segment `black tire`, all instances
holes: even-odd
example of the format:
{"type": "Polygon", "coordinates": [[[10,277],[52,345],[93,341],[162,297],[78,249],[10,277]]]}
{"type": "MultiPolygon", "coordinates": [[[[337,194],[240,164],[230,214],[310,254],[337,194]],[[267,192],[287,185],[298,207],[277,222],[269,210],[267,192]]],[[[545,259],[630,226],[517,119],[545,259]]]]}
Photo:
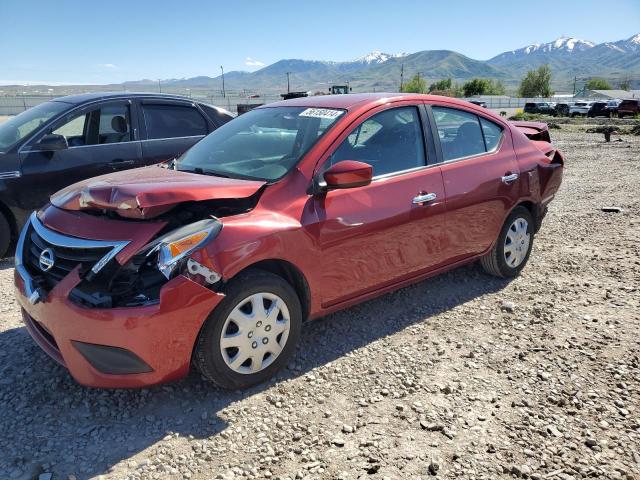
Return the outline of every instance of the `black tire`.
{"type": "Polygon", "coordinates": [[[4,258],[8,251],[11,241],[11,228],[9,223],[5,216],[0,212],[0,258],[4,258]]]}
{"type": "Polygon", "coordinates": [[[229,389],[244,389],[263,382],[269,379],[286,364],[295,351],[300,336],[302,321],[302,311],[299,298],[291,285],[280,276],[258,269],[251,269],[240,274],[229,282],[224,290],[225,298],[208,317],[198,337],[194,350],[194,364],[205,378],[221,387],[229,389]],[[265,368],[255,373],[238,373],[228,366],[223,358],[220,347],[220,342],[225,321],[236,306],[250,295],[263,292],[277,295],[286,304],[290,318],[290,324],[288,336],[280,354],[265,368]]]}
{"type": "Polygon", "coordinates": [[[530,255],[534,240],[534,221],[532,216],[528,209],[518,205],[509,215],[505,221],[494,246],[491,251],[481,258],[480,262],[484,270],[491,275],[502,278],[509,278],[517,276],[527,263],[530,255]],[[505,258],[504,249],[507,234],[512,225],[518,218],[523,218],[527,223],[527,232],[530,236],[529,246],[523,261],[515,267],[509,266],[505,258]]]}

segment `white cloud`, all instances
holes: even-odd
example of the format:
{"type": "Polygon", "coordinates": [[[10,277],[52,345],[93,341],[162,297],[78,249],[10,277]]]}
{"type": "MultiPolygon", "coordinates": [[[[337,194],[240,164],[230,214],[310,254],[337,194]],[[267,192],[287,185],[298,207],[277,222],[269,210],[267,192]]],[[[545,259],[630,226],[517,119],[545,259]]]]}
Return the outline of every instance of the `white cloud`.
{"type": "Polygon", "coordinates": [[[264,63],[258,60],[252,59],[251,57],[247,57],[245,61],[245,66],[261,67],[265,65],[264,63]]]}
{"type": "Polygon", "coordinates": [[[104,63],[102,64],[98,64],[97,67],[105,69],[117,69],[117,67],[115,64],[109,63],[104,63]]]}

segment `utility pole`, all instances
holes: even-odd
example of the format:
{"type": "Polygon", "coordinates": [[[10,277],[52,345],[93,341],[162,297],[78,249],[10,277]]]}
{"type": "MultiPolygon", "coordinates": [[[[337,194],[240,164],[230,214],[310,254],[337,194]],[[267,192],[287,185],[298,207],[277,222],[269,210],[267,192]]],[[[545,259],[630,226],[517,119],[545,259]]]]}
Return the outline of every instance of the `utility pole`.
{"type": "Polygon", "coordinates": [[[159,93],[162,93],[161,86],[161,81],[162,80],[158,79],[159,93]]]}
{"type": "Polygon", "coordinates": [[[577,76],[574,76],[573,94],[574,98],[576,93],[576,88],[577,76]]]}
{"type": "Polygon", "coordinates": [[[223,97],[226,97],[225,85],[224,78],[224,71],[223,66],[220,66],[220,67],[222,74],[222,91],[223,97]]]}
{"type": "Polygon", "coordinates": [[[293,72],[286,72],[287,80],[287,93],[290,93],[290,74],[293,72]]]}
{"type": "Polygon", "coordinates": [[[403,84],[404,68],[404,64],[401,64],[400,84],[400,91],[404,90],[403,89],[403,84]]]}

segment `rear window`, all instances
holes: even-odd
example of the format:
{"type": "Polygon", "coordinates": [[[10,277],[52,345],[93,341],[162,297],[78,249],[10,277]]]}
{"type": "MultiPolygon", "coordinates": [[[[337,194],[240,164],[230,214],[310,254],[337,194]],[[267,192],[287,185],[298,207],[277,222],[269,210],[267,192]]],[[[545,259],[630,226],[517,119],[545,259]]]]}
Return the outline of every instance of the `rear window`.
{"type": "Polygon", "coordinates": [[[620,104],[620,106],[630,106],[632,107],[638,105],[638,104],[640,101],[636,100],[623,100],[620,104]]]}
{"type": "Polygon", "coordinates": [[[200,104],[200,106],[210,118],[217,126],[221,126],[234,118],[228,113],[205,104],[200,104]]]}
{"type": "Polygon", "coordinates": [[[502,128],[493,122],[466,111],[456,109],[434,106],[432,109],[440,141],[444,161],[448,161],[495,151],[499,146],[502,136],[502,128]]]}
{"type": "Polygon", "coordinates": [[[154,139],[197,136],[203,136],[208,133],[207,122],[197,109],[194,107],[184,105],[150,104],[143,104],[142,106],[148,139],[154,139]]]}

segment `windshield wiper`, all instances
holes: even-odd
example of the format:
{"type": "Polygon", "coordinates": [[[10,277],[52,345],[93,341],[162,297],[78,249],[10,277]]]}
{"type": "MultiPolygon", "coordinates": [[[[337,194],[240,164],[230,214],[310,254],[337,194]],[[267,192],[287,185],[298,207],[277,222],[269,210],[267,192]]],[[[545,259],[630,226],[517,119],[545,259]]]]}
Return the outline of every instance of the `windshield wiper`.
{"type": "Polygon", "coordinates": [[[224,178],[232,178],[230,175],[224,174],[211,170],[206,170],[202,168],[198,167],[191,169],[177,169],[175,170],[204,175],[214,176],[224,178]]]}

